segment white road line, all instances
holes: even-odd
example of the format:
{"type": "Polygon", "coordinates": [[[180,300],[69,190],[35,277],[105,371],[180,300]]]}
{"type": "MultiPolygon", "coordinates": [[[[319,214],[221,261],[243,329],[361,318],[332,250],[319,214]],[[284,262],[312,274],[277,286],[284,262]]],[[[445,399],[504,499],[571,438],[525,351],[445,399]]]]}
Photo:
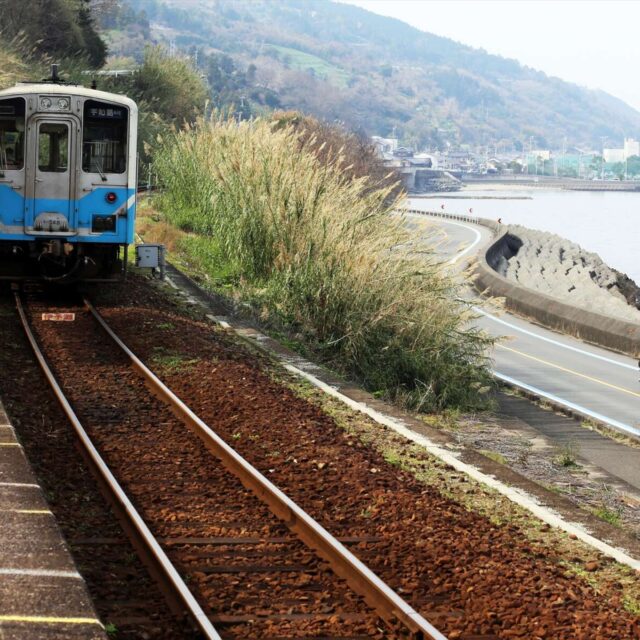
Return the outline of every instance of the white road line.
{"type": "MultiPolygon", "coordinates": [[[[476,235],[475,239],[467,248],[460,252],[445,264],[454,264],[461,258],[469,252],[481,241],[482,237],[481,233],[475,228],[465,224],[448,220],[442,220],[432,216],[431,219],[440,223],[458,226],[473,231],[476,235]]],[[[422,214],[412,214],[404,211],[404,215],[418,215],[425,218],[422,214]]],[[[426,214],[427,218],[428,214],[426,214]]]]}
{"type": "Polygon", "coordinates": [[[628,369],[636,371],[638,367],[587,351],[544,336],[529,330],[525,329],[501,319],[485,311],[479,307],[473,305],[472,309],[476,312],[498,323],[535,338],[574,352],[615,365],[628,369]]]}
{"type": "Polygon", "coordinates": [[[446,263],[448,264],[454,264],[461,258],[474,248],[482,239],[481,233],[476,229],[465,224],[454,222],[448,220],[443,223],[448,224],[465,228],[472,231],[476,234],[476,238],[467,248],[460,252],[455,256],[446,263]]]}
{"type": "Polygon", "coordinates": [[[640,436],[640,429],[634,427],[623,423],[561,398],[560,397],[518,380],[494,370],[492,374],[497,378],[512,385],[523,389],[588,416],[613,427],[614,428],[636,436],[640,436]]]}

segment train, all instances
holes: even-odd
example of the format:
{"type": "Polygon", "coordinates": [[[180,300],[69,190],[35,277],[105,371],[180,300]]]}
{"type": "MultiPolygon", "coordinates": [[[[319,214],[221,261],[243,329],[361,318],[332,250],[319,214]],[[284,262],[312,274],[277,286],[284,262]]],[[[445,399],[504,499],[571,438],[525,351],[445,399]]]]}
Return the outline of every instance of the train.
{"type": "Polygon", "coordinates": [[[128,247],[134,241],[137,183],[137,140],[138,110],[135,102],[126,96],[63,82],[53,67],[51,79],[31,83],[23,82],[0,92],[0,280],[41,280],[59,282],[98,282],[121,281],[126,276],[128,247]]]}

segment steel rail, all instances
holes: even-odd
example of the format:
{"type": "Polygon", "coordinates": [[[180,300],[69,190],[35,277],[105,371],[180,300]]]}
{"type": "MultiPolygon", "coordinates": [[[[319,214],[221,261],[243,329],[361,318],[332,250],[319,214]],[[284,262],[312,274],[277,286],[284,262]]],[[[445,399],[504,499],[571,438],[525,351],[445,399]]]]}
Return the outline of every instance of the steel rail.
{"type": "Polygon", "coordinates": [[[157,578],[170,607],[176,615],[180,616],[187,612],[207,640],[222,640],[220,636],[147,526],[95,447],[63,392],[48,364],[33,334],[19,294],[15,292],[16,305],[25,333],[41,368],[59,402],[72,425],[83,447],[83,451],[101,485],[118,514],[134,544],[153,574],[157,578]]]}
{"type": "Polygon", "coordinates": [[[102,328],[130,359],[134,367],[147,381],[153,392],[169,404],[176,415],[199,436],[207,448],[250,490],[308,546],[313,549],[330,564],[337,575],[344,579],[355,592],[362,596],[381,618],[392,624],[399,623],[409,630],[416,639],[433,640],[448,640],[444,636],[333,536],[233,449],[168,388],[124,343],[114,332],[89,300],[85,298],[84,302],[102,328]]]}

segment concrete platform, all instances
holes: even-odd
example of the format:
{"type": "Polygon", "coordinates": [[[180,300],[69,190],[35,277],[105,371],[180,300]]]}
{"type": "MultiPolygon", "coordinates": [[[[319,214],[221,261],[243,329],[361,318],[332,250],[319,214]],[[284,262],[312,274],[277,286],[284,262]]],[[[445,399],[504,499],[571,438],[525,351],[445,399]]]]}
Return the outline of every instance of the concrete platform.
{"type": "Polygon", "coordinates": [[[59,529],[25,456],[23,450],[0,402],[0,640],[73,640],[77,639],[106,640],[107,636],[95,612],[84,581],[77,570],[59,529]]]}

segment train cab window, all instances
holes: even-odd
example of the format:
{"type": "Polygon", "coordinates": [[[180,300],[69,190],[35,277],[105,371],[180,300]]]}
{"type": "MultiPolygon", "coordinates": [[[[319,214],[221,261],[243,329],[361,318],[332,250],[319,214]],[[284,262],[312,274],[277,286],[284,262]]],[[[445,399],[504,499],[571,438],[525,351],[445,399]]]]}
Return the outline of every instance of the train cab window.
{"type": "Polygon", "coordinates": [[[39,125],[38,146],[38,167],[41,172],[53,172],[62,173],[67,171],[68,165],[69,135],[69,128],[67,124],[61,123],[52,123],[44,122],[39,125]]]}
{"type": "Polygon", "coordinates": [[[127,137],[128,111],[127,107],[92,100],[88,100],[84,106],[83,137],[83,171],[102,175],[108,173],[125,173],[127,165],[127,137]]]}
{"type": "Polygon", "coordinates": [[[7,170],[21,170],[24,166],[25,120],[25,100],[22,98],[0,99],[0,172],[7,170]]]}

